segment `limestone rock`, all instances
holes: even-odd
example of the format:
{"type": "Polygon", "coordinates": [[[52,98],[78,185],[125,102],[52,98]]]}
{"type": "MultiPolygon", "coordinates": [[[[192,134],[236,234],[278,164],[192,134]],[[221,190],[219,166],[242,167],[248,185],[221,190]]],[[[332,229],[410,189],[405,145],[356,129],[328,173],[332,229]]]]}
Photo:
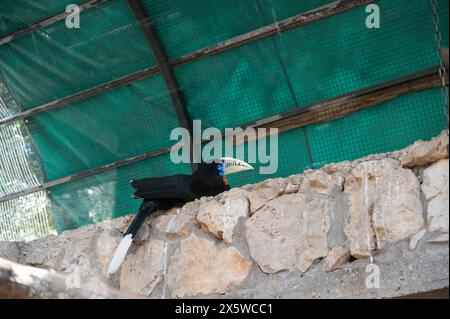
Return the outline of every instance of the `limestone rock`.
{"type": "Polygon", "coordinates": [[[96,254],[96,262],[103,277],[106,278],[107,270],[111,261],[113,255],[123,236],[118,230],[105,224],[101,233],[98,238],[96,242],[95,250],[96,254]]]}
{"type": "Polygon", "coordinates": [[[317,171],[312,171],[305,173],[305,176],[299,190],[301,192],[307,192],[320,194],[325,195],[329,195],[333,190],[341,191],[343,186],[344,180],[341,176],[337,175],[331,175],[319,170],[317,171]]]}
{"type": "Polygon", "coordinates": [[[64,255],[64,250],[58,241],[56,236],[52,235],[40,239],[28,242],[24,244],[21,250],[21,263],[33,266],[36,266],[44,268],[51,268],[58,269],[58,266],[62,259],[64,255]]]}
{"type": "Polygon", "coordinates": [[[326,165],[321,168],[321,170],[329,174],[333,174],[340,173],[345,175],[350,174],[351,170],[352,170],[353,166],[352,162],[346,161],[342,161],[344,162],[337,163],[333,163],[326,165]]]}
{"type": "Polygon", "coordinates": [[[249,203],[244,191],[237,189],[233,189],[224,194],[222,198],[219,197],[219,201],[215,199],[208,202],[200,206],[198,215],[197,216],[197,221],[206,229],[220,239],[223,239],[224,242],[228,244],[232,243],[233,231],[240,217],[247,217],[249,214],[249,203]]]}
{"type": "Polygon", "coordinates": [[[8,260],[16,262],[19,262],[20,256],[20,250],[19,243],[15,242],[4,242],[0,241],[0,258],[8,259],[8,260]]]}
{"type": "Polygon", "coordinates": [[[299,174],[295,175],[292,175],[287,178],[287,182],[285,188],[283,192],[285,194],[289,194],[298,192],[300,186],[303,180],[303,174],[299,174]]]}
{"type": "Polygon", "coordinates": [[[285,269],[291,271],[297,268],[305,272],[315,259],[326,256],[328,252],[327,233],[330,224],[323,205],[318,198],[310,202],[307,208],[304,196],[299,194],[287,194],[273,200],[250,218],[246,225],[246,236],[252,257],[265,273],[275,273],[285,269]]]}
{"type": "Polygon", "coordinates": [[[173,297],[193,296],[198,294],[225,293],[231,285],[239,285],[246,277],[250,269],[251,263],[245,260],[236,248],[232,247],[222,249],[218,247],[213,241],[201,238],[191,233],[190,236],[182,240],[179,247],[171,257],[169,263],[167,278],[167,283],[172,293],[173,297]]]}
{"type": "Polygon", "coordinates": [[[438,231],[444,233],[449,233],[449,159],[443,159],[424,170],[422,188],[428,203],[427,214],[428,228],[430,232],[438,231]]]}
{"type": "Polygon", "coordinates": [[[416,176],[408,169],[402,168],[397,161],[390,159],[382,159],[373,161],[363,162],[356,166],[346,179],[344,193],[348,196],[349,204],[349,220],[344,229],[349,243],[352,256],[358,258],[372,255],[375,249],[384,247],[386,243],[406,238],[413,235],[421,229],[424,223],[422,203],[420,199],[420,185],[416,176]]]}
{"type": "Polygon", "coordinates": [[[285,194],[289,194],[298,192],[299,188],[299,185],[291,184],[293,183],[288,183],[286,186],[286,187],[283,193],[285,194]]]}
{"type": "Polygon", "coordinates": [[[121,268],[120,279],[120,289],[125,292],[146,296],[149,296],[158,283],[162,280],[163,276],[164,262],[164,242],[160,240],[149,240],[143,245],[138,247],[134,253],[129,252],[121,268]]]}
{"type": "Polygon", "coordinates": [[[246,236],[252,257],[265,273],[274,273],[284,270],[300,269],[303,273],[309,268],[314,260],[328,255],[327,233],[330,228],[330,221],[328,211],[330,207],[331,194],[340,190],[343,182],[339,177],[331,176],[323,172],[317,172],[306,174],[297,194],[287,194],[272,200],[246,222],[246,236]]]}
{"type": "Polygon", "coordinates": [[[95,225],[89,225],[84,230],[80,228],[69,232],[65,232],[60,236],[58,243],[63,249],[63,257],[58,265],[57,270],[70,273],[79,272],[81,278],[102,277],[100,269],[95,266],[95,262],[93,262],[93,258],[95,251],[95,247],[96,241],[99,235],[99,227],[95,225]]]}
{"type": "Polygon", "coordinates": [[[103,280],[112,255],[122,237],[122,235],[119,230],[124,222],[124,218],[119,218],[112,221],[106,221],[93,225],[89,225],[73,230],[64,232],[58,236],[48,236],[42,239],[26,243],[22,246],[20,263],[46,268],[51,268],[62,272],[79,274],[81,280],[88,279],[93,282],[94,279],[103,280]]]}
{"type": "Polygon", "coordinates": [[[24,244],[21,250],[21,257],[20,262],[26,264],[44,268],[51,268],[67,274],[74,280],[74,284],[77,284],[78,280],[83,281],[89,281],[96,284],[99,284],[103,276],[100,269],[95,262],[95,253],[96,249],[95,245],[96,239],[99,234],[97,225],[89,225],[75,230],[63,232],[60,236],[48,236],[42,239],[30,242],[24,244]]]}
{"type": "Polygon", "coordinates": [[[261,208],[269,201],[277,197],[282,194],[286,187],[286,180],[279,178],[277,179],[270,179],[258,184],[254,185],[249,192],[248,197],[250,204],[250,211],[252,214],[261,208]]]}
{"type": "Polygon", "coordinates": [[[173,238],[181,236],[186,236],[189,234],[189,230],[190,226],[196,224],[196,217],[198,210],[199,202],[195,201],[188,203],[179,209],[174,209],[159,216],[154,219],[152,225],[162,233],[164,233],[170,237],[173,238]]]}
{"type": "Polygon", "coordinates": [[[422,238],[425,234],[426,233],[426,229],[421,229],[420,231],[415,234],[415,235],[411,237],[410,242],[410,249],[413,250],[417,247],[417,245],[422,238]]]}
{"type": "Polygon", "coordinates": [[[333,247],[329,252],[326,258],[325,257],[324,269],[326,272],[330,272],[336,270],[348,261],[349,261],[350,257],[351,257],[349,248],[347,247],[340,247],[336,246],[338,247],[333,247]]]}
{"type": "MultiPolygon", "coordinates": [[[[111,220],[103,221],[99,223],[95,224],[101,229],[107,229],[110,231],[116,231],[122,234],[124,234],[135,217],[135,214],[131,214],[122,217],[111,220]]],[[[151,216],[146,218],[140,228],[134,240],[135,243],[141,244],[149,239],[151,234],[151,228],[149,224],[153,217],[153,213],[151,216]]]]}
{"type": "Polygon", "coordinates": [[[448,135],[444,130],[439,136],[435,137],[430,141],[425,142],[423,141],[417,141],[412,145],[401,151],[397,152],[399,155],[399,159],[402,165],[407,167],[422,166],[431,164],[445,158],[448,158],[447,147],[448,147],[449,139],[448,135]]]}

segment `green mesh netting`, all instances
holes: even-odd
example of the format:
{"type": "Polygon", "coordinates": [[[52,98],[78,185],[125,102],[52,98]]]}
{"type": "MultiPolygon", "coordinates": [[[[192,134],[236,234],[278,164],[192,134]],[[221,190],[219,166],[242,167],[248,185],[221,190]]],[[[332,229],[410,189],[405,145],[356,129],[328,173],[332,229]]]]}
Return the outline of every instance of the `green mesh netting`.
{"type": "Polygon", "coordinates": [[[137,176],[158,176],[162,174],[174,174],[181,173],[190,174],[189,165],[185,164],[176,165],[172,164],[168,155],[160,156],[108,171],[108,172],[96,175],[52,188],[51,196],[53,204],[58,231],[74,228],[90,223],[130,214],[134,214],[140,205],[140,201],[132,198],[131,199],[132,189],[129,185],[129,181],[137,176]]]}
{"type": "Polygon", "coordinates": [[[281,2],[268,0],[231,0],[227,1],[217,0],[204,0],[193,2],[189,0],[174,0],[160,1],[144,0],[144,6],[151,16],[155,23],[155,27],[169,57],[175,58],[253,30],[263,26],[289,17],[330,3],[330,0],[290,0],[281,2]]]}
{"type": "Polygon", "coordinates": [[[85,0],[41,0],[37,1],[23,0],[16,0],[12,1],[0,1],[0,37],[10,33],[27,27],[33,24],[65,11],[68,4],[81,4],[85,2],[85,0]]]}
{"type": "Polygon", "coordinates": [[[190,113],[195,118],[199,118],[215,127],[229,127],[239,123],[244,123],[291,109],[294,106],[303,106],[383,82],[393,78],[410,74],[436,65],[434,31],[431,19],[424,19],[424,13],[430,11],[428,1],[414,1],[414,6],[401,7],[397,1],[378,1],[382,12],[382,29],[367,29],[364,22],[366,16],[364,8],[358,8],[297,29],[283,33],[273,39],[269,38],[182,67],[177,70],[177,76],[186,94],[190,113]],[[291,84],[295,93],[293,102],[287,83],[291,84]],[[287,78],[283,72],[283,66],[287,73],[287,78]]]}
{"type": "Polygon", "coordinates": [[[127,158],[146,152],[169,146],[173,143],[168,138],[172,129],[179,126],[174,113],[161,76],[157,75],[98,96],[51,112],[38,114],[30,119],[29,126],[37,144],[44,162],[47,175],[50,180],[127,158]]]}
{"type": "Polygon", "coordinates": [[[22,108],[26,109],[61,98],[146,68],[156,64],[150,49],[132,13],[124,1],[112,0],[100,6],[80,12],[80,29],[67,29],[64,21],[60,21],[0,47],[1,69],[9,83],[11,91],[22,108]]]}
{"type": "MultiPolygon", "coordinates": [[[[437,66],[433,24],[428,0],[378,0],[381,11],[381,29],[367,29],[365,8],[361,7],[179,67],[175,71],[191,118],[202,120],[203,127],[213,126],[218,128],[233,127],[298,107],[304,106],[437,66]]],[[[111,0],[106,3],[81,13],[81,28],[68,30],[63,20],[0,47],[0,71],[11,94],[22,109],[29,109],[155,65],[151,51],[126,1],[111,0]]],[[[171,145],[169,134],[178,124],[164,81],[159,74],[67,106],[31,117],[27,123],[41,158],[48,181],[171,145]]],[[[286,176],[333,162],[355,159],[373,153],[392,151],[404,147],[418,139],[428,139],[438,134],[446,125],[440,89],[432,89],[402,97],[352,114],[337,120],[288,131],[279,136],[279,169],[274,175],[259,175],[256,171],[230,176],[230,183],[235,187],[272,177],[286,176]]],[[[153,1],[145,0],[144,5],[168,55],[172,59],[274,22],[325,5],[331,1],[209,0],[190,1],[186,0],[153,1]]],[[[134,213],[140,202],[129,198],[132,191],[128,183],[131,178],[189,172],[189,166],[172,164],[167,154],[51,188],[50,196],[57,226],[59,231],[118,216],[134,213]]],[[[64,10],[66,1],[39,3],[24,0],[0,3],[0,36],[64,10]]],[[[444,46],[448,46],[448,1],[438,0],[444,46]]]]}

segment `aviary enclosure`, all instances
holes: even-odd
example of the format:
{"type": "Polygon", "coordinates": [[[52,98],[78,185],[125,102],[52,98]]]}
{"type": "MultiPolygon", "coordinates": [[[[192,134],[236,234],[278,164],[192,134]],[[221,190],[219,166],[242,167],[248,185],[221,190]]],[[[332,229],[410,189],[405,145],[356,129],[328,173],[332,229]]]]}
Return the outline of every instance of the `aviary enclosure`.
{"type": "Polygon", "coordinates": [[[0,241],[29,240],[102,220],[135,213],[139,203],[131,197],[130,179],[144,176],[159,176],[190,172],[190,164],[173,164],[169,158],[170,147],[175,143],[168,138],[173,128],[180,127],[192,130],[192,120],[201,120],[203,127],[227,128],[246,127],[279,128],[278,170],[269,176],[245,172],[230,177],[230,183],[239,186],[274,177],[282,177],[327,164],[400,149],[419,139],[430,139],[448,126],[447,74],[445,64],[445,50],[448,46],[448,0],[442,0],[338,0],[277,1],[269,0],[195,0],[145,0],[0,1],[0,241]],[[73,11],[67,9],[70,4],[77,5],[79,25],[70,25],[73,11]]]}

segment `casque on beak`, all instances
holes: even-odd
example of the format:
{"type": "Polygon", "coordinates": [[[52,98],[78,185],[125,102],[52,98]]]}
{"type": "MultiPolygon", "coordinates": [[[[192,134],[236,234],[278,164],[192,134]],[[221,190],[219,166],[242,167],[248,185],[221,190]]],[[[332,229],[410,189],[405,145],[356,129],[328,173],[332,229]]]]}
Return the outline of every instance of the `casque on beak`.
{"type": "Polygon", "coordinates": [[[246,170],[250,170],[254,169],[251,165],[241,160],[228,157],[224,157],[219,159],[224,165],[224,174],[227,175],[241,171],[246,170]]]}

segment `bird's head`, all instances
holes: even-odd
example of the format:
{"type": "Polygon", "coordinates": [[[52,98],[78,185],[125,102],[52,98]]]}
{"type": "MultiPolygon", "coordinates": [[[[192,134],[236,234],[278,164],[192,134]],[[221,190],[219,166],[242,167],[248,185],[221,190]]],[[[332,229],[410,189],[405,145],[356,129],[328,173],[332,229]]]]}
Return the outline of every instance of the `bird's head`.
{"type": "Polygon", "coordinates": [[[209,174],[213,173],[217,174],[221,177],[225,177],[227,175],[239,172],[245,170],[250,170],[254,168],[251,165],[242,160],[236,159],[229,157],[222,157],[209,162],[200,164],[198,172],[199,173],[203,172],[209,174]]]}

